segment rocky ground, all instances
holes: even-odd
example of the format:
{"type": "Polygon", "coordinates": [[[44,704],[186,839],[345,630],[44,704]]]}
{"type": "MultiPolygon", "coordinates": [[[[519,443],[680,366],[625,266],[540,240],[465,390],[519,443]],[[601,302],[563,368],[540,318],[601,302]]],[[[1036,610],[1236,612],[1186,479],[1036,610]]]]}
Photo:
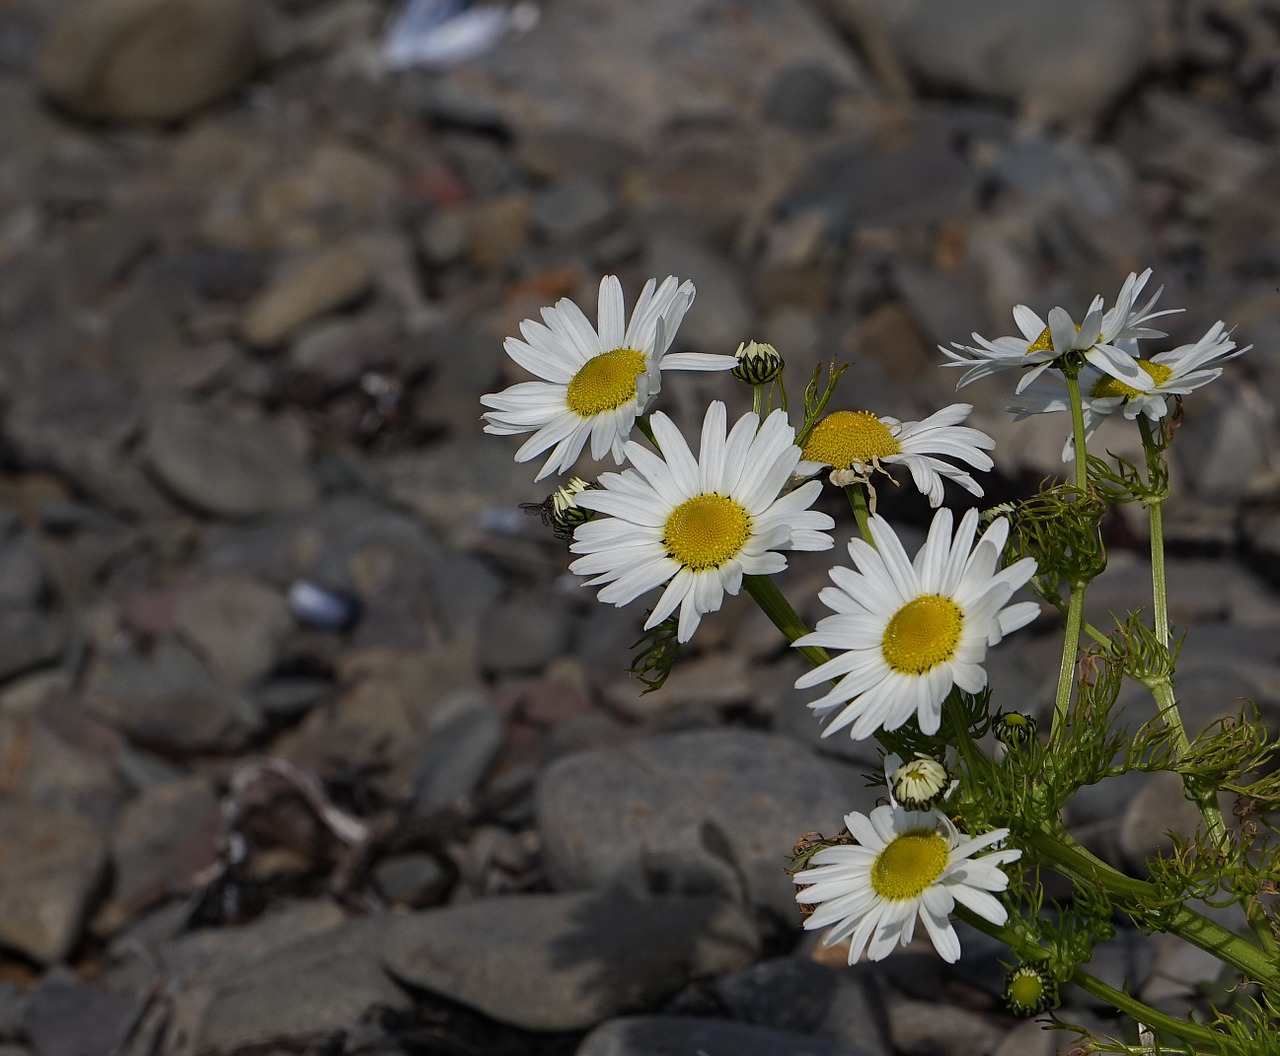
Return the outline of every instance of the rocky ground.
{"type": "MultiPolygon", "coordinates": [[[[866,746],[822,741],[791,683],[799,669],[762,618],[741,603],[706,621],[670,683],[648,697],[624,672],[640,611],[605,609],[566,575],[564,548],[516,504],[545,497],[506,439],[481,435],[477,397],[516,378],[500,339],[561,294],[591,299],[601,271],[617,271],[632,295],[648,275],[692,277],[699,291],[677,346],[727,353],[744,337],[772,341],[801,372],[831,354],[854,359],[846,401],[912,419],[954,398],[935,344],[1008,331],[1012,303],[1080,305],[1150,264],[1183,340],[1225,317],[1255,349],[1186,408],[1171,518],[1174,620],[1190,630],[1178,684],[1197,727],[1252,698],[1270,719],[1280,714],[1280,462],[1276,462],[1280,331],[1280,5],[1273,0],[547,0],[537,28],[452,71],[383,73],[376,48],[390,5],[374,0],[0,0],[0,1056],[293,1053],[638,1056],[661,1051],[816,1056],[1048,1056],[1071,1042],[1000,1011],[1000,952],[972,933],[954,970],[923,949],[850,970],[799,932],[781,857],[799,835],[873,802],[866,746]]],[[[1071,820],[1092,848],[1133,869],[1186,819],[1185,803],[1158,778],[1080,797],[1071,820]]],[[[1123,929],[1094,959],[1101,976],[1175,1012],[1216,991],[1215,962],[1123,929]]],[[[1011,423],[997,385],[973,387],[976,422],[1001,441],[989,497],[1011,498],[1058,468],[1061,422],[1011,423]]],[[[1000,703],[1043,711],[1057,671],[1049,622],[994,651],[989,665],[1000,703]]],[[[1140,520],[1117,519],[1097,616],[1145,598],[1140,520]]],[[[729,379],[683,376],[668,384],[663,406],[688,424],[715,394],[743,404],[729,379]]],[[[784,588],[811,618],[830,555],[797,560],[784,588]]],[[[1073,992],[1062,1018],[1107,1030],[1106,1011],[1073,992]]],[[[924,504],[896,494],[885,501],[900,524],[923,523],[924,504]]]]}

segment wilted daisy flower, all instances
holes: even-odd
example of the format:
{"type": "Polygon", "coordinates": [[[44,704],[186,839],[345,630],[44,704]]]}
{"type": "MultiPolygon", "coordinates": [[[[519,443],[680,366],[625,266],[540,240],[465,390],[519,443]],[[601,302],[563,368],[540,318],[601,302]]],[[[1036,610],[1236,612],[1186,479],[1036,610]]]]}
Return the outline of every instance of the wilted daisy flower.
{"type": "Polygon", "coordinates": [[[842,651],[795,681],[796,688],[808,688],[830,680],[839,680],[824,696],[808,705],[820,718],[837,712],[823,733],[824,738],[848,726],[853,739],[863,739],[879,729],[894,730],[915,715],[924,734],[938,731],[943,701],[954,686],[972,694],[984,689],[987,679],[982,664],[988,647],[1035,618],[1039,610],[1036,602],[1005,603],[1034,574],[1035,561],[1027,557],[997,572],[1009,525],[1003,517],[994,521],[974,546],[978,517],[976,510],[967,511],[952,539],[952,513],[944,508],[935,515],[926,541],[912,563],[887,521],[876,515],[869,520],[874,547],[856,536],[848,546],[857,571],[837,565],[829,573],[835,586],[824,588],[818,597],[837,614],[823,618],[814,631],[793,643],[842,651]]]}
{"type": "Polygon", "coordinates": [[[886,780],[892,803],[910,810],[925,810],[934,806],[949,793],[959,783],[950,779],[947,769],[943,764],[929,756],[919,753],[911,761],[904,764],[900,756],[889,752],[884,761],[886,780]]]}
{"type": "Polygon", "coordinates": [[[1005,369],[1024,370],[1015,390],[1020,393],[1063,356],[1072,351],[1080,352],[1096,369],[1139,391],[1150,389],[1152,380],[1134,365],[1133,347],[1118,343],[1166,335],[1145,325],[1152,320],[1181,309],[1153,310],[1161,288],[1140,308],[1135,303],[1152,272],[1149,268],[1140,275],[1131,272],[1111,309],[1104,312],[1102,296],[1095,297],[1081,323],[1077,326],[1067,311],[1059,306],[1050,311],[1047,322],[1025,305],[1017,305],[1012,312],[1022,335],[989,340],[974,332],[975,347],[954,343],[953,350],[938,346],[951,362],[945,365],[968,367],[957,388],[1005,369]]]}
{"type": "Polygon", "coordinates": [[[808,868],[793,875],[799,902],[818,906],[803,924],[806,931],[832,926],[822,943],[828,947],[850,938],[848,964],[857,962],[865,950],[870,960],[882,960],[898,945],[905,945],[912,940],[918,917],[939,955],[950,964],[960,957],[959,941],[949,917],[957,902],[994,924],[1004,924],[1008,915],[1004,906],[990,893],[1005,890],[1009,879],[1000,867],[1021,858],[1021,850],[1005,848],[974,858],[979,852],[1007,838],[1009,830],[1001,828],[970,839],[939,811],[915,812],[896,806],[879,806],[868,816],[854,811],[845,817],[846,825],[859,845],[827,847],[814,854],[808,868]]]}
{"type": "Polygon", "coordinates": [[[943,455],[984,471],[994,464],[985,451],[995,447],[994,439],[981,431],[960,425],[972,411],[972,404],[953,404],[918,422],[904,422],[867,411],[837,411],[827,415],[815,425],[804,445],[798,474],[809,476],[829,466],[831,483],[841,486],[856,482],[869,484],[873,472],[888,473],[884,466],[901,465],[908,467],[917,488],[936,509],[943,501],[943,479],[951,480],[973,494],[981,496],[984,491],[966,471],[943,460],[943,455]]]}
{"type": "Polygon", "coordinates": [[[719,610],[725,593],[738,594],[744,575],[776,574],[787,566],[779,550],[826,550],[834,543],[824,531],[835,526],[829,515],[807,510],[819,495],[820,485],[814,481],[782,496],[800,455],[785,414],[777,410],[760,425],[756,414],[746,413],[726,435],[726,407],[717,400],[706,410],[699,454],[696,460],[675,425],[660,412],[649,417],[662,457],[634,442],[626,444],[626,456],[634,468],[601,476],[600,489],[578,495],[577,504],[605,515],[577,528],[571,550],[582,555],[569,566],[578,575],[593,576],[588,585],[607,584],[599,591],[599,600],[621,606],[653,588],[667,584],[644,628],[654,628],[679,607],[678,641],[689,641],[704,613],[719,610]]]}
{"type": "Polygon", "coordinates": [[[654,279],[647,282],[627,323],[621,286],[615,276],[604,276],[599,289],[598,332],[575,303],[565,298],[541,312],[546,325],[529,319],[519,325],[523,340],[508,337],[503,347],[515,362],[542,380],[516,384],[498,393],[481,396],[481,404],[492,409],[484,414],[485,432],[502,435],[534,433],[516,453],[516,462],[525,462],[550,449],[551,454],[535,479],[569,470],[589,440],[591,457],[599,461],[611,452],[617,464],[623,463],[623,448],[637,417],[644,412],[661,387],[661,370],[729,370],[736,362],[733,356],[667,352],[679,325],[694,298],[694,285],[669,277],[658,287],[654,279]]]}

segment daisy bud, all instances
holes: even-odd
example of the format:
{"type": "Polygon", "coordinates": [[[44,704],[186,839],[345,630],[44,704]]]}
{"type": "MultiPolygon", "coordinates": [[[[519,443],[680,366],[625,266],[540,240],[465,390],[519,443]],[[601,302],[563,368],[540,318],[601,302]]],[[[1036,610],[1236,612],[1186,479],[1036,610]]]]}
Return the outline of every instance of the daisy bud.
{"type": "Polygon", "coordinates": [[[1037,730],[1036,720],[1030,716],[1016,712],[1002,713],[995,721],[992,728],[995,736],[1008,749],[1020,747],[1029,743],[1035,738],[1037,730]]]}
{"type": "Polygon", "coordinates": [[[1006,1006],[1013,1014],[1027,1018],[1040,1015],[1058,1005],[1057,985],[1046,971],[1024,961],[1008,974],[1003,996],[1006,1006]]]}
{"type": "Polygon", "coordinates": [[[784,368],[784,360],[772,345],[753,341],[740,344],[735,354],[736,364],[730,372],[741,381],[754,385],[763,385],[775,380],[784,368]]]}
{"type": "Polygon", "coordinates": [[[930,757],[917,753],[917,758],[897,767],[890,776],[890,785],[895,801],[909,810],[924,811],[937,804],[945,795],[950,788],[949,776],[945,766],[930,757]]]}

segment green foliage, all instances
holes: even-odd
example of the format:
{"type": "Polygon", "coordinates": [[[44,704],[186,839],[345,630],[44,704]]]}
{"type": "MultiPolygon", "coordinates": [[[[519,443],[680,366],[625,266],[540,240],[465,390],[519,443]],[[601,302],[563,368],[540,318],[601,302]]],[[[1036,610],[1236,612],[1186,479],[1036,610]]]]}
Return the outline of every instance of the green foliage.
{"type": "Polygon", "coordinates": [[[671,673],[678,657],[679,645],[677,638],[678,628],[678,616],[672,615],[645,633],[632,645],[632,649],[640,649],[627,670],[646,685],[642,695],[660,689],[671,673]]]}
{"type": "Polygon", "coordinates": [[[802,424],[795,441],[796,445],[803,448],[811,433],[825,412],[840,379],[852,364],[839,364],[834,358],[826,367],[827,378],[825,384],[820,384],[824,368],[822,364],[815,367],[811,378],[804,392],[804,416],[802,424]]]}

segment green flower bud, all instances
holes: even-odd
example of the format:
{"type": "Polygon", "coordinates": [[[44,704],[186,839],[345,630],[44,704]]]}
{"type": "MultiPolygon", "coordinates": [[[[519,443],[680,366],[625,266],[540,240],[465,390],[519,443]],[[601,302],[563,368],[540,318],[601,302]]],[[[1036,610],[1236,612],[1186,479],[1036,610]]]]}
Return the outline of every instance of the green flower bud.
{"type": "Polygon", "coordinates": [[[1006,1006],[1013,1014],[1028,1018],[1042,1014],[1058,1005],[1058,986],[1045,971],[1031,964],[1023,962],[1008,974],[1003,996],[1006,1006]]]}
{"type": "Polygon", "coordinates": [[[763,385],[776,379],[784,367],[784,360],[773,346],[753,341],[740,344],[735,354],[738,363],[732,368],[731,373],[740,380],[753,385],[763,385]]]}
{"type": "Polygon", "coordinates": [[[541,503],[522,504],[521,508],[540,517],[544,525],[552,529],[557,539],[566,540],[571,539],[575,528],[594,518],[596,512],[576,505],[576,497],[583,491],[597,489],[598,485],[577,477],[572,477],[567,484],[558,489],[541,503]]]}
{"type": "Polygon", "coordinates": [[[925,810],[937,804],[946,794],[950,787],[949,775],[944,765],[929,756],[918,754],[915,759],[895,768],[889,778],[894,800],[909,810],[925,810]]]}
{"type": "Polygon", "coordinates": [[[1011,749],[1031,743],[1036,737],[1037,723],[1031,716],[1016,712],[1010,712],[999,715],[993,725],[993,733],[998,740],[1011,749]]]}

